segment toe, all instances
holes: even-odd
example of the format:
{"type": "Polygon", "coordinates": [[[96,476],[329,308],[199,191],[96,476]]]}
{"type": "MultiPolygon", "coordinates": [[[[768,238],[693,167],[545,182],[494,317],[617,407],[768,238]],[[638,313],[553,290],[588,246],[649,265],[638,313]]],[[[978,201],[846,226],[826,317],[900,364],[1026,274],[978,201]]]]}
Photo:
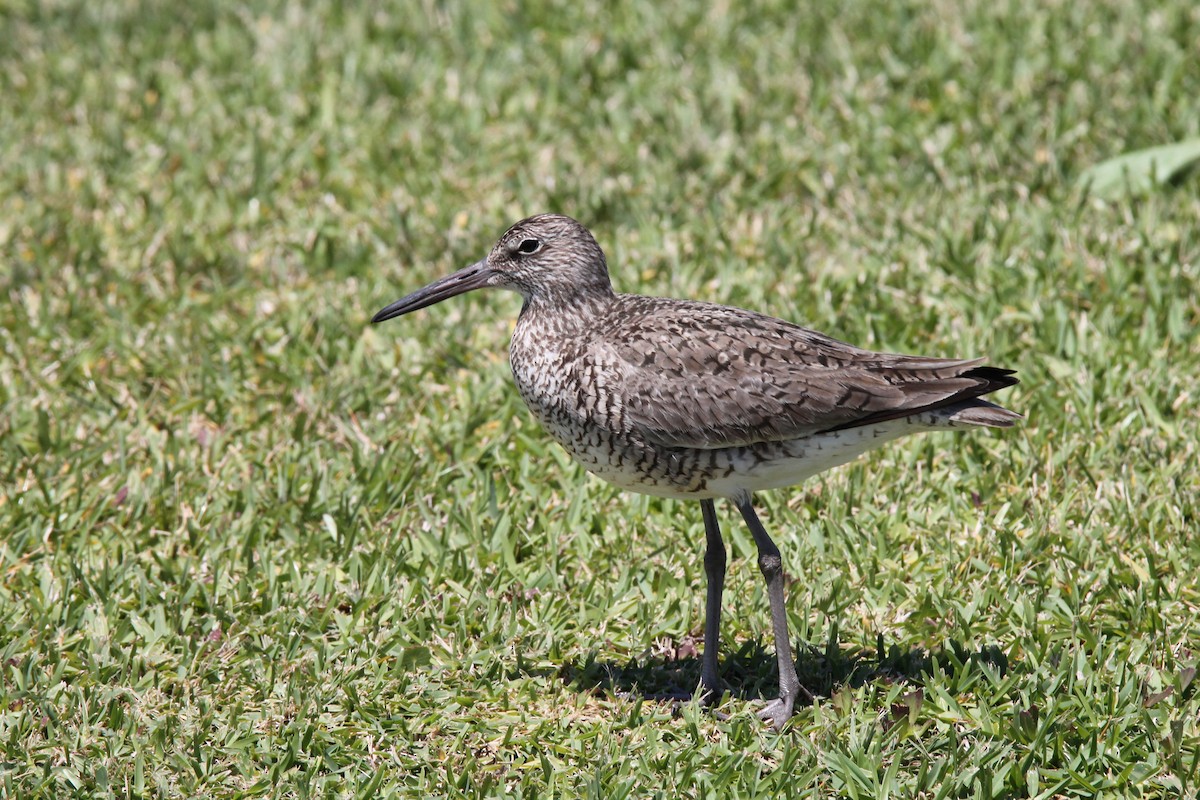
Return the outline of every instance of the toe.
{"type": "Polygon", "coordinates": [[[781,730],[793,714],[794,699],[790,697],[782,697],[769,702],[757,712],[758,717],[771,723],[776,730],[781,730]]]}

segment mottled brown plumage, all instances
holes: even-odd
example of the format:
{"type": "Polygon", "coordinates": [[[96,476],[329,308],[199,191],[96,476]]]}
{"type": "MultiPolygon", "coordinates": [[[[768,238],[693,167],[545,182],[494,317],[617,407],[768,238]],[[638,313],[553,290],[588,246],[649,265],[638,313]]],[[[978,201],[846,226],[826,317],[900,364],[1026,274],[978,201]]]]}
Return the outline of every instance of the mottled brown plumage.
{"type": "Polygon", "coordinates": [[[559,215],[541,215],[518,222],[503,235],[486,259],[425,287],[380,311],[372,321],[384,321],[479,287],[506,288],[520,293],[525,300],[510,345],[510,362],[521,397],[550,433],[589,470],[624,489],[702,501],[707,538],[706,565],[709,581],[702,691],[709,700],[720,695],[716,657],[719,610],[726,558],[711,500],[725,496],[737,505],[755,537],[770,598],[780,668],[780,696],[759,713],[779,727],[790,716],[800,687],[792,662],[784,608],[781,559],[750,504],[754,491],[792,485],[900,436],[921,431],[968,426],[1010,427],[1020,416],[980,398],[1017,382],[1011,371],[982,365],[982,359],[945,359],[871,352],[779,319],[744,310],[707,303],[614,293],[604,255],[589,232],[575,220],[559,215]]]}

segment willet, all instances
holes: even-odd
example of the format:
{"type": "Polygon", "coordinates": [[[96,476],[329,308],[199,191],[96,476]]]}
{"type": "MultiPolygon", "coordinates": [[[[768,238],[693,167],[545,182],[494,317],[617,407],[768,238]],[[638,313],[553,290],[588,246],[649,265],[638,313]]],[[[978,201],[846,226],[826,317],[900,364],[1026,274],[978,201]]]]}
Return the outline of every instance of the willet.
{"type": "Polygon", "coordinates": [[[792,715],[797,695],[804,693],[794,666],[786,616],[781,556],[752,507],[753,492],[794,485],[905,434],[974,426],[1009,427],[1021,416],[980,397],[1018,382],[1011,370],[982,366],[982,359],[948,359],[870,352],[788,322],[741,309],[700,302],[614,293],[604,254],[587,228],[569,217],[547,213],[517,222],[500,238],[487,257],[383,308],[371,321],[382,322],[475,289],[493,287],[519,292],[524,300],[508,353],[520,397],[555,439],[588,470],[623,489],[667,497],[700,500],[706,533],[705,569],[708,581],[700,696],[709,703],[721,697],[717,655],[726,555],[713,505],[716,498],[728,498],[737,507],[753,535],[768,593],[779,674],[779,695],[757,713],[778,728],[792,715]]]}

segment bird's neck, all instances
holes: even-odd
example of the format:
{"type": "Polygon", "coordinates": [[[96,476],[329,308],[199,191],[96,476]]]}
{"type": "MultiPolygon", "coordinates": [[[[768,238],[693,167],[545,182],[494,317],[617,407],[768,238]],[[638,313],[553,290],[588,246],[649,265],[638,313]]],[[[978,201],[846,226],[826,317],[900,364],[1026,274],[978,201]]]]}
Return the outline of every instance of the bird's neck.
{"type": "Polygon", "coordinates": [[[531,321],[535,319],[553,320],[561,327],[586,326],[594,323],[597,318],[602,317],[617,297],[610,286],[592,288],[585,291],[558,292],[550,290],[533,293],[525,296],[520,317],[521,321],[531,321]]]}

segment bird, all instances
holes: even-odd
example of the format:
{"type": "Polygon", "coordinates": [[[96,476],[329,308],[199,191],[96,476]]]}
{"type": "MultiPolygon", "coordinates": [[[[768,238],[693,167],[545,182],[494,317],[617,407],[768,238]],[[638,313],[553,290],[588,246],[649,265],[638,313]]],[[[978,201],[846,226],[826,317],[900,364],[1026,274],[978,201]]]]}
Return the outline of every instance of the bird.
{"type": "Polygon", "coordinates": [[[714,502],[727,499],[737,508],[755,540],[758,566],[766,585],[779,677],[778,697],[765,702],[756,714],[779,730],[795,712],[798,697],[812,698],[797,676],[787,622],[782,556],[752,506],[756,492],[793,486],[901,436],[926,431],[1012,426],[1022,416],[982,397],[1018,383],[1014,370],[984,365],[983,358],[939,358],[869,351],[787,321],[740,308],[699,301],[619,293],[613,290],[605,254],[590,231],[577,220],[558,214],[539,214],[512,224],[483,259],[410,293],[374,314],[372,324],[392,319],[477,289],[494,288],[517,292],[524,300],[508,347],[511,369],[520,397],[549,434],[590,472],[622,489],[662,497],[700,501],[706,539],[703,563],[707,581],[703,652],[697,699],[709,706],[722,697],[718,656],[720,616],[727,560],[714,502]]]}

